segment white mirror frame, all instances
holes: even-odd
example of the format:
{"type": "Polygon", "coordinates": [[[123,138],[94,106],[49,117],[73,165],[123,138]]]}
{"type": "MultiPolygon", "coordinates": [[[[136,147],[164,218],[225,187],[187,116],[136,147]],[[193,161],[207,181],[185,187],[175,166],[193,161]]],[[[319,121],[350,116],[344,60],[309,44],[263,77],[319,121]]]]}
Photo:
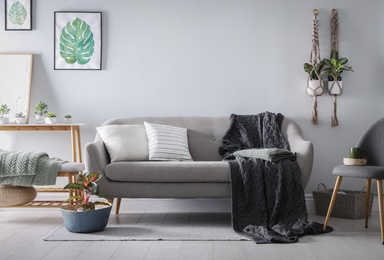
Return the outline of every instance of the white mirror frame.
{"type": "Polygon", "coordinates": [[[10,108],[9,116],[11,120],[10,123],[14,122],[14,115],[21,112],[26,115],[26,121],[28,124],[31,91],[32,73],[33,54],[14,54],[0,53],[0,104],[7,104],[10,108]]]}

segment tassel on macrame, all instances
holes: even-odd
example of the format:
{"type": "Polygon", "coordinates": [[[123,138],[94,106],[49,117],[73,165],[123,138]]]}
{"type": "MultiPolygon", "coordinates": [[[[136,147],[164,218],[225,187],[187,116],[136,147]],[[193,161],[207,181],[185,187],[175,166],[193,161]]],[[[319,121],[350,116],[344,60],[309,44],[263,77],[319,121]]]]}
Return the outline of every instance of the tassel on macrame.
{"type": "Polygon", "coordinates": [[[333,114],[331,119],[332,125],[332,127],[334,127],[338,126],[337,109],[337,95],[334,95],[333,106],[333,114]]]}
{"type": "Polygon", "coordinates": [[[318,120],[317,105],[317,95],[314,95],[313,97],[312,112],[312,124],[318,125],[318,120]]]}

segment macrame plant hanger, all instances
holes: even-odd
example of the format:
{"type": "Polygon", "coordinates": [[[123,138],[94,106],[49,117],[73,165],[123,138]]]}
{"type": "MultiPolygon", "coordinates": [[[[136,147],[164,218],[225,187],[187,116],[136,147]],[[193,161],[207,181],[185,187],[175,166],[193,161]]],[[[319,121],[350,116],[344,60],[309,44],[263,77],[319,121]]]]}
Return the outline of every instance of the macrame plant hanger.
{"type": "MultiPolygon", "coordinates": [[[[334,78],[334,80],[328,88],[328,94],[334,97],[333,102],[333,113],[331,119],[332,123],[332,127],[334,127],[338,126],[337,109],[337,97],[342,95],[343,93],[343,89],[342,85],[337,78],[334,78]]],[[[333,50],[338,52],[339,40],[339,30],[338,17],[338,13],[337,9],[332,9],[331,13],[330,24],[330,30],[331,46],[331,51],[333,50]]]]}
{"type": "Polygon", "coordinates": [[[323,82],[320,73],[316,70],[318,62],[321,62],[320,53],[319,39],[318,26],[318,19],[317,21],[318,10],[314,8],[312,12],[313,14],[312,33],[311,42],[310,63],[312,66],[312,70],[311,70],[307,79],[307,86],[306,90],[307,94],[313,97],[312,112],[312,123],[316,125],[318,124],[317,105],[317,96],[321,96],[323,93],[323,82]],[[314,73],[319,80],[317,85],[310,87],[311,75],[314,73]]]}

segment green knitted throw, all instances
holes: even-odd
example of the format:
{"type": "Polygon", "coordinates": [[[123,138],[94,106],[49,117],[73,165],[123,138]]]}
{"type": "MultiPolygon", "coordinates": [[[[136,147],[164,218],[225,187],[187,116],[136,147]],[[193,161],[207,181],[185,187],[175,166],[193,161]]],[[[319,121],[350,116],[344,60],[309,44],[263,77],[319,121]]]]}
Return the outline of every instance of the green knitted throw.
{"type": "Polygon", "coordinates": [[[64,161],[58,158],[49,158],[47,154],[43,152],[17,152],[0,150],[0,184],[7,184],[21,186],[44,185],[55,185],[59,168],[64,161]]]}
{"type": "Polygon", "coordinates": [[[234,156],[238,155],[249,158],[258,158],[269,161],[274,162],[284,159],[289,159],[293,161],[296,160],[296,154],[291,152],[291,151],[285,149],[273,148],[252,148],[250,149],[245,149],[237,151],[233,153],[234,156]]]}

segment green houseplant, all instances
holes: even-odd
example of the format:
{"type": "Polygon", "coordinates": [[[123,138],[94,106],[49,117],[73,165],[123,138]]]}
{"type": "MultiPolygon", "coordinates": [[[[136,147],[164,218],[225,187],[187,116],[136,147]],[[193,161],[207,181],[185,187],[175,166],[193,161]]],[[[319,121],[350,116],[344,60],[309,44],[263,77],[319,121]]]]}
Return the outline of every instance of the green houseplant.
{"type": "Polygon", "coordinates": [[[342,93],[342,87],[343,87],[341,74],[345,71],[353,71],[351,66],[347,66],[346,64],[349,60],[346,58],[339,58],[338,52],[334,50],[332,50],[330,59],[324,59],[325,65],[323,72],[324,73],[328,73],[328,88],[329,94],[334,95],[341,95],[342,93]]]}
{"type": "Polygon", "coordinates": [[[325,66],[323,72],[324,73],[328,73],[328,76],[330,81],[334,80],[338,80],[341,81],[341,74],[345,71],[353,71],[351,66],[348,66],[344,65],[348,62],[348,58],[338,58],[338,52],[334,50],[332,50],[330,59],[324,59],[325,66]]]}
{"type": "Polygon", "coordinates": [[[72,116],[68,114],[64,116],[65,123],[66,123],[70,124],[72,121],[72,116]]]}
{"type": "Polygon", "coordinates": [[[15,114],[15,119],[17,124],[25,124],[26,122],[26,116],[27,115],[23,114],[23,112],[20,112],[15,114]]]}
{"type": "Polygon", "coordinates": [[[56,114],[52,113],[47,113],[45,116],[45,123],[48,124],[55,124],[57,119],[57,118],[56,114]]]}
{"type": "Polygon", "coordinates": [[[103,176],[100,172],[83,173],[81,172],[76,175],[76,182],[67,184],[63,189],[70,189],[75,191],[75,195],[70,196],[66,201],[73,203],[66,208],[61,208],[62,215],[64,220],[64,224],[68,231],[78,233],[84,233],[100,231],[106,227],[111,209],[111,204],[106,201],[90,201],[92,195],[101,198],[105,197],[100,192],[97,183],[103,176]]]}
{"type": "Polygon", "coordinates": [[[306,63],[304,65],[304,70],[307,74],[308,73],[310,80],[319,80],[321,76],[323,73],[323,69],[325,64],[324,60],[322,60],[313,66],[312,64],[306,63]]]}
{"type": "Polygon", "coordinates": [[[1,104],[0,107],[0,123],[4,124],[8,124],[9,122],[9,117],[5,116],[8,115],[10,111],[10,107],[6,104],[1,104]]]}
{"type": "Polygon", "coordinates": [[[36,121],[39,125],[40,124],[44,123],[45,117],[45,116],[48,112],[48,105],[44,102],[40,101],[36,104],[35,109],[36,121]]]}

